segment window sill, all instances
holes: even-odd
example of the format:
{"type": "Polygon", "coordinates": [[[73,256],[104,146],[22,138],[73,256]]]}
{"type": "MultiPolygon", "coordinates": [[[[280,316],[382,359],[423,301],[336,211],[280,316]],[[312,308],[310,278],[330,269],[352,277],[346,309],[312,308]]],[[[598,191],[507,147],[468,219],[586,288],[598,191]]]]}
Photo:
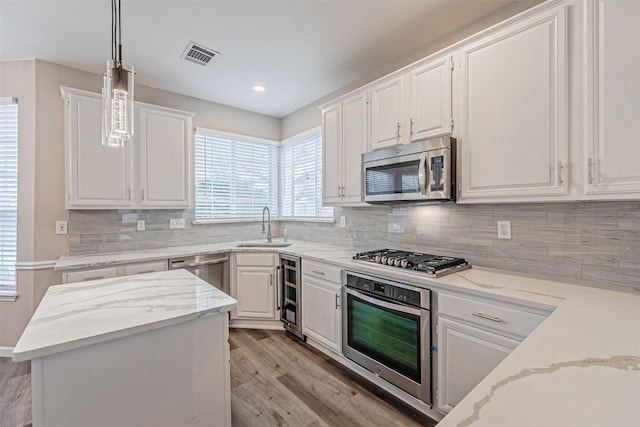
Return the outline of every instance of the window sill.
{"type": "MultiPolygon", "coordinates": [[[[229,219],[207,220],[198,220],[192,221],[192,225],[215,224],[243,223],[261,223],[263,219],[247,218],[239,218],[237,219],[229,219]]],[[[280,218],[271,220],[272,223],[291,222],[303,222],[326,223],[335,223],[335,218],[320,218],[312,217],[310,218],[280,218]]]]}
{"type": "Polygon", "coordinates": [[[6,291],[0,291],[0,302],[15,302],[18,296],[18,292],[6,291]]]}

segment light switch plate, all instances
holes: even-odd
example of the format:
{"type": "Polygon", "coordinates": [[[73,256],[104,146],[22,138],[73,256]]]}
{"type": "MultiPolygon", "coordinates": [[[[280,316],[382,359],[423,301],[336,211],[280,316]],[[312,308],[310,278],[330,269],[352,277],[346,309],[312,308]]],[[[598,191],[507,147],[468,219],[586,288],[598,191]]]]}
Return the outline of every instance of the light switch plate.
{"type": "Polygon", "coordinates": [[[184,229],[185,227],[185,219],[183,218],[179,218],[177,219],[170,219],[169,229],[184,229]]]}
{"type": "Polygon", "coordinates": [[[509,221],[497,221],[497,228],[498,238],[501,239],[511,239],[511,222],[509,221]]]}
{"type": "Polygon", "coordinates": [[[139,231],[145,231],[145,220],[137,220],[136,225],[136,230],[139,231]]]}
{"type": "Polygon", "coordinates": [[[56,234],[59,235],[64,235],[68,234],[67,229],[67,221],[56,221],[56,234]]]}

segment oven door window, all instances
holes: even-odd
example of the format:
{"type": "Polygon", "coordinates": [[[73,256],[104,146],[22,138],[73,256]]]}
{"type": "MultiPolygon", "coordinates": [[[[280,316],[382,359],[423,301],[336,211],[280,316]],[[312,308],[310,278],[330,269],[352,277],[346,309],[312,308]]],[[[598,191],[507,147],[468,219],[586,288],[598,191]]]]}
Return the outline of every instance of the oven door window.
{"type": "Polygon", "coordinates": [[[347,293],[348,333],[348,346],[360,352],[403,375],[419,383],[421,382],[420,356],[420,317],[378,306],[347,293]]]}
{"type": "Polygon", "coordinates": [[[367,167],[365,171],[366,189],[366,194],[370,196],[390,194],[420,193],[419,180],[419,168],[420,160],[415,160],[406,162],[372,167],[367,167]]]}

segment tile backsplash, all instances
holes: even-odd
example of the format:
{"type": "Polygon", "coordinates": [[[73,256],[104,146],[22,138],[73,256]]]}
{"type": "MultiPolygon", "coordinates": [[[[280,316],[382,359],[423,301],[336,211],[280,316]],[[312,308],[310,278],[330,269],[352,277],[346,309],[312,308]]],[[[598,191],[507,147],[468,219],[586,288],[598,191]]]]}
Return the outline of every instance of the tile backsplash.
{"type": "MultiPolygon", "coordinates": [[[[640,202],[581,202],[573,203],[469,205],[453,204],[418,205],[380,205],[358,208],[335,208],[336,222],[324,223],[296,222],[276,222],[272,224],[273,236],[280,236],[286,226],[289,238],[337,245],[359,251],[389,247],[463,257],[475,265],[512,271],[538,277],[640,292],[640,202]],[[497,239],[497,220],[511,221],[512,239],[497,239]],[[339,216],[346,216],[346,228],[339,228],[339,216]]],[[[258,222],[192,225],[194,210],[178,211],[69,211],[70,255],[131,250],[263,238],[258,222]],[[186,218],[186,228],[169,230],[169,218],[186,218]],[[137,232],[134,218],[146,220],[146,232],[137,232]]]]}

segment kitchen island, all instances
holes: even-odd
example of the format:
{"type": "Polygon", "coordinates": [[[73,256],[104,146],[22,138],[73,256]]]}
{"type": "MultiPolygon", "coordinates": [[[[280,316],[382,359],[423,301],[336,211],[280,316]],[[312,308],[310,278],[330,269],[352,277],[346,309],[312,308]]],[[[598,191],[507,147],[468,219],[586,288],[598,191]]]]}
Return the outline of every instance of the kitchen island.
{"type": "Polygon", "coordinates": [[[48,290],[16,346],[13,355],[15,361],[32,360],[33,426],[192,426],[231,425],[228,325],[228,312],[236,307],[236,300],[183,269],[155,273],[52,286],[48,290]]]}

